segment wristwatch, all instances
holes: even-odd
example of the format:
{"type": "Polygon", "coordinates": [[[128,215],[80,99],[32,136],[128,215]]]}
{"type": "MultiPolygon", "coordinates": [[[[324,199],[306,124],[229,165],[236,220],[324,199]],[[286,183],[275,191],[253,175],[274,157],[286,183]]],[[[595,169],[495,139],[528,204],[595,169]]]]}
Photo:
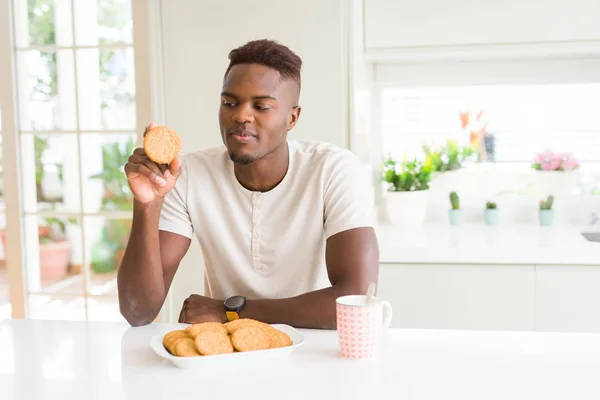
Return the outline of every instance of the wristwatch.
{"type": "Polygon", "coordinates": [[[246,303],[246,298],[242,296],[237,295],[228,298],[224,303],[225,310],[226,316],[228,321],[236,320],[240,318],[239,313],[244,307],[246,303]]]}

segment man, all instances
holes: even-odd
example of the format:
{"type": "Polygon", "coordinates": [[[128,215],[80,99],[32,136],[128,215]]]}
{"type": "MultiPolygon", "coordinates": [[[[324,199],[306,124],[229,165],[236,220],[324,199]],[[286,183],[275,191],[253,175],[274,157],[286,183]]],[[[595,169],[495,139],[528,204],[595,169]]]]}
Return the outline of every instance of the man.
{"type": "Polygon", "coordinates": [[[205,150],[175,160],[168,166],[158,166],[148,159],[141,148],[136,149],[124,168],[135,199],[131,234],[118,276],[119,297],[121,313],[134,326],[148,324],[158,315],[180,262],[186,253],[195,233],[201,245],[205,262],[205,293],[209,296],[191,295],[184,303],[178,320],[188,323],[250,318],[270,323],[284,323],[298,327],[332,329],[336,328],[335,299],[340,296],[365,293],[368,285],[378,279],[378,245],[372,224],[367,189],[361,177],[361,166],[353,153],[327,144],[287,141],[288,132],[296,125],[301,113],[299,105],[301,59],[285,46],[269,40],[257,40],[229,52],[230,64],[224,76],[219,113],[220,129],[224,147],[205,150]]]}

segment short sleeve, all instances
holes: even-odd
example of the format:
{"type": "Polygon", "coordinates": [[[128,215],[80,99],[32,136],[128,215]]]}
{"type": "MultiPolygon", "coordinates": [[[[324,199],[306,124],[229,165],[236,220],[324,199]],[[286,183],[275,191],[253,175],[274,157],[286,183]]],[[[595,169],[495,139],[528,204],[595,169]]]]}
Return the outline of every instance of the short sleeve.
{"type": "Polygon", "coordinates": [[[168,192],[164,199],[163,207],[161,213],[159,223],[159,230],[171,232],[192,239],[194,231],[191,219],[188,211],[187,198],[188,175],[186,172],[186,164],[182,159],[182,174],[178,179],[173,189],[168,192]]]}
{"type": "Polygon", "coordinates": [[[362,227],[373,227],[374,223],[371,185],[368,181],[366,171],[356,156],[348,150],[343,150],[333,155],[326,161],[325,168],[324,215],[324,226],[327,238],[337,233],[347,230],[362,227]]]}

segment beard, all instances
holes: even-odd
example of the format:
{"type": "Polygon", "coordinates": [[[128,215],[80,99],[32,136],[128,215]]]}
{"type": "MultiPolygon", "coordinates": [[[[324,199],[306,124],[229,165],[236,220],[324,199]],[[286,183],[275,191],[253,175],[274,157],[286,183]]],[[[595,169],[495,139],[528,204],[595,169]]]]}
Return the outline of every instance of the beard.
{"type": "Polygon", "coordinates": [[[231,160],[232,161],[237,164],[245,165],[249,165],[250,164],[258,159],[259,158],[251,154],[245,154],[239,155],[232,152],[229,152],[229,156],[231,160]]]}

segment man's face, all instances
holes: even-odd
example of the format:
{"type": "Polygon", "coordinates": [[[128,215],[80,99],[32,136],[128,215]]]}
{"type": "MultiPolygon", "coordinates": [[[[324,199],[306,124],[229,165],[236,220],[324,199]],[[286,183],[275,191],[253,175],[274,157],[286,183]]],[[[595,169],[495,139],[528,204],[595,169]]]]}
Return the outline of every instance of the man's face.
{"type": "Polygon", "coordinates": [[[222,139],[229,152],[230,158],[235,162],[241,164],[249,164],[274,152],[285,144],[287,133],[295,125],[300,113],[300,108],[296,107],[298,98],[298,89],[295,83],[289,80],[282,80],[279,71],[258,64],[239,64],[232,67],[224,80],[219,111],[219,120],[222,139]]]}

